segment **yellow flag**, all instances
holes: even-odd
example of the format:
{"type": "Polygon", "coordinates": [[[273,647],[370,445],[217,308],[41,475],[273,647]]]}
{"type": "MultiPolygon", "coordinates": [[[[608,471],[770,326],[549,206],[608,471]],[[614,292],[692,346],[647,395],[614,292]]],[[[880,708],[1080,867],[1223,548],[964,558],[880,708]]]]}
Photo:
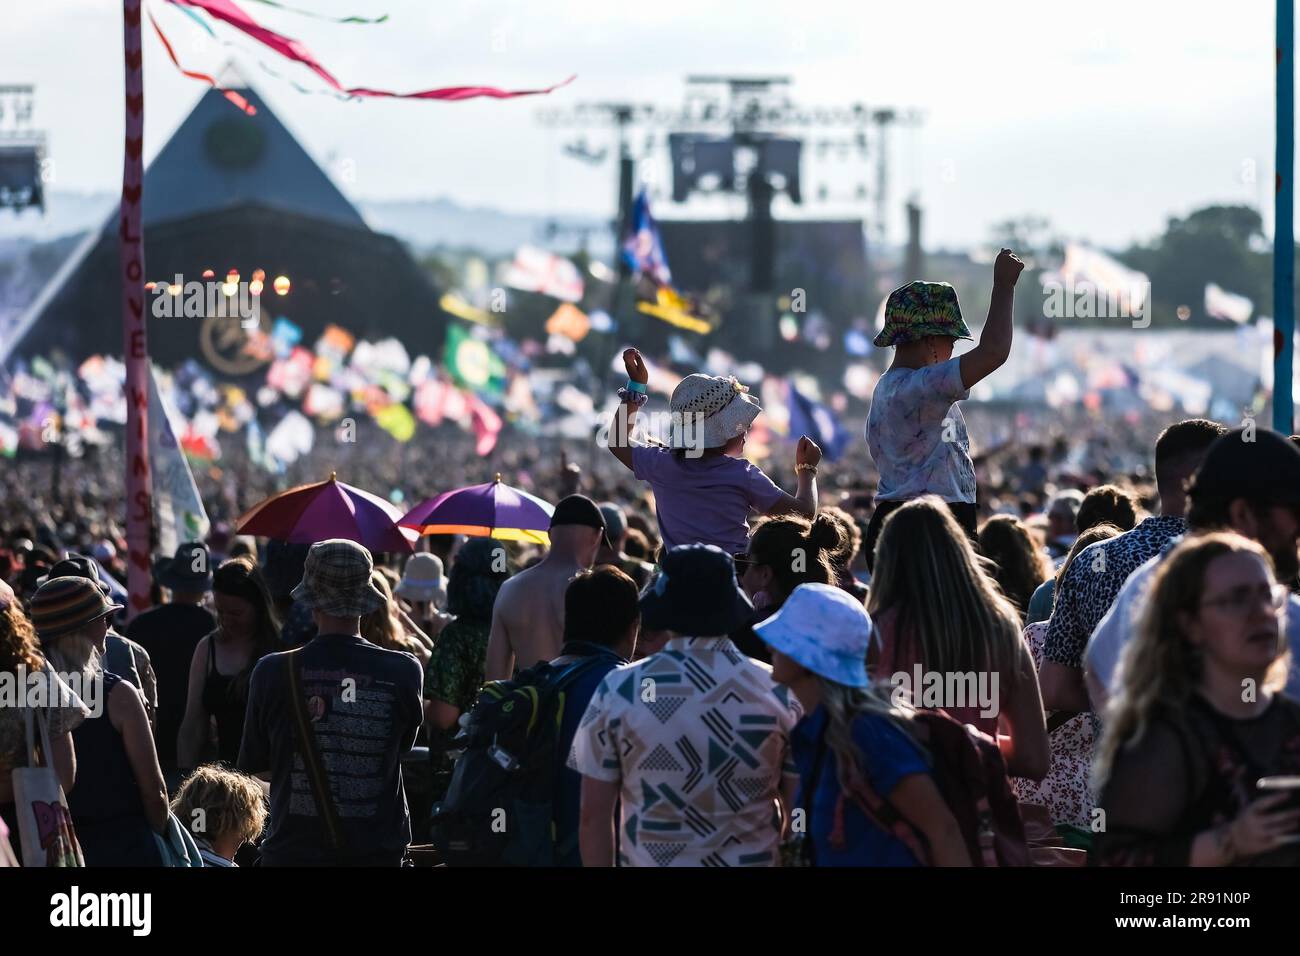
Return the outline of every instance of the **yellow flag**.
{"type": "Polygon", "coordinates": [[[692,314],[691,304],[671,287],[659,285],[655,303],[637,302],[637,310],[660,319],[675,327],[705,335],[713,329],[710,323],[692,314]]]}

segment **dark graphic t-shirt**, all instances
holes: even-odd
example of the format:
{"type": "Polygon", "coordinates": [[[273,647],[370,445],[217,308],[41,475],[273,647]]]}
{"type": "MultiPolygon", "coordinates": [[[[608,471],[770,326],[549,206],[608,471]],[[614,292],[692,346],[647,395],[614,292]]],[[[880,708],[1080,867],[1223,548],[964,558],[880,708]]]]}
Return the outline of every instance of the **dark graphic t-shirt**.
{"type": "Polygon", "coordinates": [[[332,850],[297,743],[294,715],[288,698],[290,653],[277,653],[261,659],[252,675],[239,767],[248,773],[271,773],[271,808],[269,832],[261,847],[265,865],[336,865],[351,862],[398,863],[410,839],[410,825],[399,760],[413,745],[421,722],[421,666],[411,654],[382,649],[354,635],[319,635],[298,652],[307,711],[341,825],[345,847],[340,851],[332,850]]]}

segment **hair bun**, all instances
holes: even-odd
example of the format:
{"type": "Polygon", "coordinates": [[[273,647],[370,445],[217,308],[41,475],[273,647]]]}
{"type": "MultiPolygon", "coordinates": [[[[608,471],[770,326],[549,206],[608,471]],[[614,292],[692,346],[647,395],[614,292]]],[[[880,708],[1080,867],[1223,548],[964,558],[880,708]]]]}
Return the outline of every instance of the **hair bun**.
{"type": "Polygon", "coordinates": [[[840,526],[829,516],[819,513],[812,522],[808,534],[808,542],[819,551],[836,552],[844,546],[844,538],[840,526]]]}

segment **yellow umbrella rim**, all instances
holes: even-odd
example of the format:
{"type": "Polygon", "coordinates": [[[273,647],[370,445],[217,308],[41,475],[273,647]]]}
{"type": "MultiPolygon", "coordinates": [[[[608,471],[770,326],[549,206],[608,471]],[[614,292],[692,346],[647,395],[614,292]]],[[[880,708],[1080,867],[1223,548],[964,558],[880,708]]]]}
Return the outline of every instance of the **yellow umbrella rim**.
{"type": "Polygon", "coordinates": [[[442,534],[462,534],[474,537],[490,537],[494,539],[538,544],[549,547],[550,543],[549,534],[544,531],[514,528],[493,528],[485,526],[442,524],[419,525],[415,528],[421,535],[442,534]]]}

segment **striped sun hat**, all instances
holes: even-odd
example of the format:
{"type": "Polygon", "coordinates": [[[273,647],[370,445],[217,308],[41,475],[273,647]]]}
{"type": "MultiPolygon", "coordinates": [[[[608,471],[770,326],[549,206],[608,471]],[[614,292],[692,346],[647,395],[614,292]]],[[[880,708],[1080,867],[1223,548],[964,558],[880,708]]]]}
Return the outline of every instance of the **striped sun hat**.
{"type": "Polygon", "coordinates": [[[120,610],[122,606],[111,601],[94,581],[84,577],[61,576],[48,579],[34,594],[30,605],[31,618],[40,639],[44,642],[72,632],[100,618],[120,610]]]}

